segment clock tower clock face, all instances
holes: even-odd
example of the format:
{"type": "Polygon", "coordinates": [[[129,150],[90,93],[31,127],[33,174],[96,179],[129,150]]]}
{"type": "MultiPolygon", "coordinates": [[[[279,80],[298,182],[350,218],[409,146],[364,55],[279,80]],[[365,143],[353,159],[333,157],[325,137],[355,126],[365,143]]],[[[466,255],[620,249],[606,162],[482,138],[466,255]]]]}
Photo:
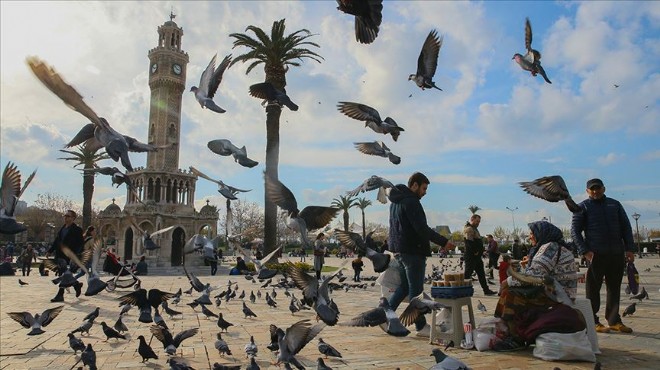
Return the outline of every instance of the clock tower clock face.
{"type": "Polygon", "coordinates": [[[178,64],[174,64],[173,67],[173,71],[176,75],[180,75],[182,71],[181,66],[178,64]]]}
{"type": "Polygon", "coordinates": [[[158,68],[158,64],[157,63],[153,63],[151,67],[151,72],[152,74],[156,72],[158,68]]]}

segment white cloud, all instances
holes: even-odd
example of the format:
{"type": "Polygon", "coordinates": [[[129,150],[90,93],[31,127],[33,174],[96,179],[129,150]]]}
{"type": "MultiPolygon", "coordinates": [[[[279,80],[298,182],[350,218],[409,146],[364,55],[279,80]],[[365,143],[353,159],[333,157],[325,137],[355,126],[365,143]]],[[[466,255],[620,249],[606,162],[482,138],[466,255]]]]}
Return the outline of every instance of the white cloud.
{"type": "Polygon", "coordinates": [[[597,162],[603,166],[607,166],[617,162],[620,161],[625,158],[625,155],[614,153],[611,152],[604,156],[598,157],[597,162]]]}

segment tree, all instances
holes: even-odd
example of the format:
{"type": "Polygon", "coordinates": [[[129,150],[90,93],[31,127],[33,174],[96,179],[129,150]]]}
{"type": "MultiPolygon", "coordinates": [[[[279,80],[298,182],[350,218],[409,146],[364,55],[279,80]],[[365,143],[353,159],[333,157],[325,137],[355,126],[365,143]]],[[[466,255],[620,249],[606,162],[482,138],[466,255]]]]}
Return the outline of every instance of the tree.
{"type": "Polygon", "coordinates": [[[262,211],[259,207],[257,203],[238,200],[233,201],[233,202],[229,224],[227,224],[227,216],[223,216],[221,223],[230,229],[230,234],[235,235],[241,234],[240,242],[251,241],[263,234],[264,216],[262,211]]]}
{"type": "Polygon", "coordinates": [[[502,240],[506,238],[509,234],[508,230],[500,226],[498,226],[494,228],[492,233],[496,240],[502,240]]]}
{"type": "Polygon", "coordinates": [[[470,205],[468,208],[472,214],[476,214],[477,211],[481,210],[481,208],[475,205],[470,205]]]}
{"type": "Polygon", "coordinates": [[[364,198],[359,198],[357,201],[357,207],[360,208],[362,217],[362,233],[363,239],[366,238],[366,233],[365,214],[365,210],[368,206],[373,205],[371,201],[363,197],[364,198]]]}
{"type": "MultiPolygon", "coordinates": [[[[254,34],[255,38],[247,34],[239,33],[233,33],[229,35],[234,39],[233,48],[241,46],[250,49],[245,54],[239,55],[233,60],[232,65],[238,62],[251,62],[246,71],[248,75],[257,65],[264,64],[265,82],[271,83],[275,88],[284,91],[286,86],[286,74],[290,66],[299,67],[301,61],[306,58],[321,63],[322,57],[318,54],[306,48],[311,46],[319,48],[318,44],[308,41],[309,37],[313,36],[308,30],[302,29],[285,36],[285,19],[273,22],[270,38],[261,28],[250,25],[246,29],[254,34]]],[[[277,104],[269,103],[266,108],[266,158],[264,184],[270,179],[278,180],[279,149],[279,134],[281,107],[277,104]]],[[[264,243],[265,253],[268,253],[276,248],[277,240],[277,206],[264,194],[265,214],[264,243]]]]}
{"type": "Polygon", "coordinates": [[[350,196],[341,196],[340,194],[339,198],[334,198],[331,205],[343,211],[343,221],[344,231],[349,231],[349,216],[348,212],[350,208],[358,206],[358,201],[350,196]]]}
{"type": "Polygon", "coordinates": [[[85,144],[77,146],[75,151],[71,150],[60,149],[60,151],[71,155],[70,157],[62,158],[57,158],[64,160],[78,162],[72,166],[75,168],[79,166],[83,167],[83,197],[82,220],[82,228],[84,229],[90,225],[92,220],[92,200],[94,189],[95,173],[88,171],[84,171],[86,169],[98,168],[97,162],[106,159],[110,158],[105,151],[98,152],[99,148],[91,148],[85,144]]]}

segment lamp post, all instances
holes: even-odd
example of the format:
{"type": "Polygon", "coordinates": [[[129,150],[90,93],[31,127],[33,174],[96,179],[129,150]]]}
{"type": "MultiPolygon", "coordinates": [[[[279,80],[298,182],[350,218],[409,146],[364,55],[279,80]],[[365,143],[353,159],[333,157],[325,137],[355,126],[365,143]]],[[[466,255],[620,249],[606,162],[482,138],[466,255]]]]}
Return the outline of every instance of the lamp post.
{"type": "Polygon", "coordinates": [[[636,231],[637,243],[637,247],[639,255],[639,258],[642,258],[642,254],[640,248],[639,235],[638,220],[641,216],[640,214],[636,213],[635,212],[632,216],[635,221],[636,225],[636,231]]]}
{"type": "Polygon", "coordinates": [[[515,234],[516,230],[515,230],[516,228],[514,214],[515,211],[519,209],[517,208],[519,207],[511,208],[507,206],[506,209],[510,211],[512,215],[512,219],[513,229],[512,234],[515,234]]]}

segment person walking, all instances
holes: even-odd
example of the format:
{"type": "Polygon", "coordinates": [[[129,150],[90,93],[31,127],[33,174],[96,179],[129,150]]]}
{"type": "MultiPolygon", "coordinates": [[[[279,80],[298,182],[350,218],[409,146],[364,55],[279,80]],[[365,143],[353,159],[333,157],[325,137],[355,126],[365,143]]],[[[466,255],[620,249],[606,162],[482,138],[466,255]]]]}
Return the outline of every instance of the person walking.
{"type": "Polygon", "coordinates": [[[361,256],[359,256],[354,260],[352,262],[352,267],[354,271],[354,276],[353,281],[356,282],[360,282],[360,275],[363,269],[364,263],[361,256]]]}
{"type": "Polygon", "coordinates": [[[314,268],[316,275],[317,280],[321,280],[321,273],[324,263],[325,252],[326,250],[324,242],[325,234],[322,232],[317,235],[314,245],[314,252],[313,250],[314,258],[314,268]]]}
{"type": "MultiPolygon", "coordinates": [[[[390,201],[389,232],[388,238],[390,251],[393,252],[399,265],[401,284],[390,297],[389,302],[392,310],[396,310],[405,297],[412,299],[423,292],[424,277],[427,257],[431,256],[430,241],[435,243],[446,249],[450,249],[454,246],[450,241],[436,232],[428,226],[426,216],[420,200],[426,195],[430,181],[425,175],[419,172],[415,172],[410,177],[407,185],[399,184],[392,188],[388,197],[390,201]]],[[[420,315],[415,323],[418,337],[430,337],[430,327],[426,322],[424,315],[420,315]]]]}
{"type": "Polygon", "coordinates": [[[492,234],[487,234],[488,249],[487,249],[489,262],[488,263],[489,275],[490,279],[494,279],[494,270],[498,268],[498,261],[500,256],[498,244],[494,238],[492,234]]]}
{"type": "Polygon", "coordinates": [[[588,198],[579,204],[581,212],[573,213],[571,235],[580,255],[584,256],[589,263],[586,275],[586,298],[590,299],[596,325],[596,331],[601,333],[614,332],[632,333],[632,329],[623,324],[619,312],[621,285],[626,261],[634,262],[634,243],[631,224],[623,207],[617,200],[605,196],[605,187],[601,179],[595,178],[587,181],[586,188],[588,198]],[[600,292],[604,278],[606,286],[606,296],[605,317],[609,327],[602,325],[597,315],[600,307],[600,292]]]}
{"type": "Polygon", "coordinates": [[[471,281],[473,272],[476,272],[480,284],[483,290],[484,294],[488,296],[497,294],[489,288],[486,280],[482,256],[484,252],[484,247],[482,239],[478,229],[481,220],[481,216],[474,213],[464,227],[465,257],[465,271],[464,278],[471,281]]]}
{"type": "Polygon", "coordinates": [[[31,244],[28,244],[26,248],[24,249],[19,257],[22,267],[22,276],[29,276],[30,271],[32,262],[37,262],[36,253],[35,253],[31,244]]]}
{"type": "MultiPolygon", "coordinates": [[[[83,252],[84,244],[83,230],[74,222],[77,216],[76,212],[72,210],[67,210],[64,215],[64,224],[57,233],[56,237],[47,253],[47,256],[53,254],[57,261],[60,276],[65,270],[67,265],[70,264],[70,260],[62,251],[63,246],[70,248],[72,252],[78,255],[83,252]]],[[[58,292],[51,302],[60,302],[64,301],[64,288],[59,288],[58,292]]],[[[80,296],[82,285],[81,281],[74,285],[76,293],[76,297],[80,296]]],[[[70,267],[73,273],[76,269],[76,265],[70,267]]]]}

